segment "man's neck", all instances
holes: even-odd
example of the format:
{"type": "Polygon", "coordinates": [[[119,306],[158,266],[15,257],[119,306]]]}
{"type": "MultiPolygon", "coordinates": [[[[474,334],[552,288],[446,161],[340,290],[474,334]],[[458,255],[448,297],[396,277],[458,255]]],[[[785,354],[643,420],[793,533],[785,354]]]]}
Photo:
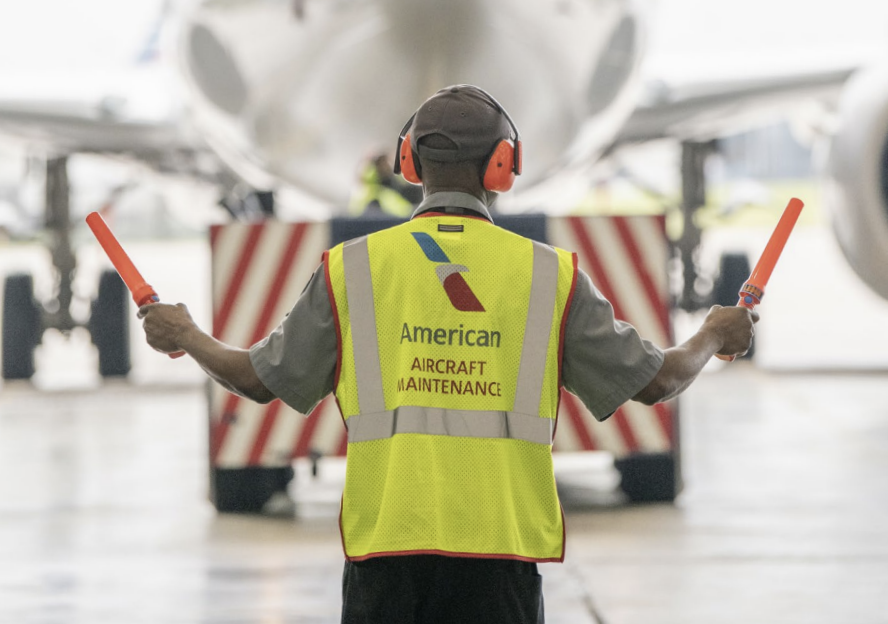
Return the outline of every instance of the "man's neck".
{"type": "Polygon", "coordinates": [[[448,213],[476,215],[486,219],[492,222],[489,211],[481,199],[471,194],[460,191],[441,191],[434,193],[427,193],[424,200],[413,213],[413,218],[427,212],[444,212],[448,213]]]}
{"type": "Polygon", "coordinates": [[[478,186],[470,187],[463,185],[445,185],[423,184],[424,198],[436,193],[449,192],[455,192],[469,194],[479,199],[483,204],[489,208],[493,203],[497,197],[496,193],[488,191],[478,186]]]}

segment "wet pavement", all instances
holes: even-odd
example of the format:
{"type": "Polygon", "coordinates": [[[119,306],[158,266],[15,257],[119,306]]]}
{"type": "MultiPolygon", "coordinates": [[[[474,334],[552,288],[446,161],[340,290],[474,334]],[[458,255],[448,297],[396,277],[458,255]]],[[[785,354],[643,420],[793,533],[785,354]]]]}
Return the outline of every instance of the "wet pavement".
{"type": "MultiPolygon", "coordinates": [[[[575,503],[567,509],[568,541],[566,563],[542,565],[548,624],[748,624],[888,624],[888,348],[888,304],[861,290],[822,229],[799,230],[772,281],[759,326],[756,362],[714,363],[680,399],[684,491],[674,505],[612,506],[615,474],[607,457],[555,457],[575,503]],[[823,279],[835,288],[833,296],[815,306],[808,301],[823,279]]],[[[188,357],[173,361],[150,351],[132,323],[133,367],[129,382],[102,382],[96,371],[96,354],[85,331],[76,330],[68,340],[49,330],[36,354],[38,371],[32,382],[0,385],[0,624],[338,623],[342,554],[336,519],[342,476],[342,463],[324,459],[319,480],[308,478],[308,465],[298,464],[293,494],[299,504],[297,520],[216,514],[208,499],[206,384],[202,372],[188,357]]],[[[210,323],[207,249],[204,241],[132,244],[130,251],[166,301],[185,301],[204,328],[210,323]]],[[[33,248],[5,249],[0,262],[3,274],[41,265],[33,248]]],[[[88,296],[102,259],[96,249],[81,250],[80,291],[88,296]]],[[[729,233],[757,254],[768,234],[729,233]]],[[[693,331],[701,319],[676,318],[679,337],[693,331]]],[[[35,269],[38,287],[49,279],[35,269]]]]}
{"type": "MultiPolygon", "coordinates": [[[[704,373],[681,400],[685,491],[674,505],[598,506],[567,510],[568,548],[565,564],[543,564],[548,623],[666,624],[728,623],[871,624],[888,621],[888,375],[767,374],[744,362],[704,373]]],[[[311,481],[302,463],[293,492],[299,505],[297,520],[216,514],[207,500],[206,407],[204,384],[142,385],[120,382],[42,392],[25,383],[6,383],[0,392],[0,617],[1,623],[338,623],[342,555],[336,519],[341,468],[336,462],[321,463],[321,480],[311,481]]],[[[590,463],[590,491],[609,483],[607,461],[590,463]]]]}

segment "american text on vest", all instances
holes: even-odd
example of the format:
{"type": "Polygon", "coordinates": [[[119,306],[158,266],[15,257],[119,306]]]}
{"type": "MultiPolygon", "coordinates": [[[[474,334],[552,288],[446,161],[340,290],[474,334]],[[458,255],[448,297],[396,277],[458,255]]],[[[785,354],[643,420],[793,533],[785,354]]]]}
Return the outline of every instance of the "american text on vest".
{"type": "Polygon", "coordinates": [[[402,328],[400,342],[454,346],[486,347],[491,348],[501,348],[501,336],[500,331],[480,329],[465,329],[462,323],[458,328],[433,328],[414,325],[412,327],[405,322],[402,328]]]}

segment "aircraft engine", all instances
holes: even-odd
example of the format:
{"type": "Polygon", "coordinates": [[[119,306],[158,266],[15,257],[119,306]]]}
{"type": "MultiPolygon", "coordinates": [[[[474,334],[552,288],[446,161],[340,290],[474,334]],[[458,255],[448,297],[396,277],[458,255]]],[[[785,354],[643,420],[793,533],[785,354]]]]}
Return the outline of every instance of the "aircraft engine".
{"type": "Polygon", "coordinates": [[[524,146],[524,173],[516,184],[516,194],[548,180],[569,162],[592,160],[607,146],[634,108],[645,38],[646,6],[633,0],[535,2],[530,0],[346,0],[291,3],[260,0],[201,2],[183,17],[178,57],[189,110],[211,148],[244,180],[256,188],[293,187],[335,207],[346,205],[363,160],[381,150],[394,152],[399,129],[421,101],[446,84],[475,83],[496,96],[518,124],[524,146]]]}
{"type": "Polygon", "coordinates": [[[865,283],[882,297],[888,298],[888,65],[865,70],[853,76],[843,92],[840,104],[840,125],[831,143],[827,166],[825,201],[830,214],[833,230],[848,262],[865,283]]]}

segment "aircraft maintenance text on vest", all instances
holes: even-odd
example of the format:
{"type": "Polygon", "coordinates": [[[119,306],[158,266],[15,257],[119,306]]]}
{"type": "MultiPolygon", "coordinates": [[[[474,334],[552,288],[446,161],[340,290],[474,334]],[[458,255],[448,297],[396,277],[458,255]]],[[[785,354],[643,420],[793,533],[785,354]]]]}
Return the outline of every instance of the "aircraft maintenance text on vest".
{"type": "Polygon", "coordinates": [[[536,561],[563,560],[564,527],[552,470],[551,447],[559,395],[559,371],[563,326],[576,276],[576,256],[507,232],[482,219],[433,214],[336,246],[325,257],[325,268],[340,340],[335,393],[348,431],[347,471],[340,523],[346,555],[351,561],[392,554],[433,553],[455,556],[513,558],[536,561]]]}

